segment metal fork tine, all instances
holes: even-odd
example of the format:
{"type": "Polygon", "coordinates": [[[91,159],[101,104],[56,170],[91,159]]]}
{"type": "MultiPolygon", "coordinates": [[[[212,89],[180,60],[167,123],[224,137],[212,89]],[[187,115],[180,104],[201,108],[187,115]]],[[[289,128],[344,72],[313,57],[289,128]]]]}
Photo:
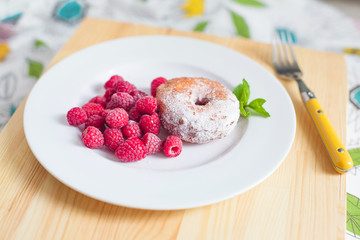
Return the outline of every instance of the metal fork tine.
{"type": "Polygon", "coordinates": [[[277,42],[276,41],[275,36],[274,34],[272,41],[271,47],[272,49],[272,53],[273,63],[276,67],[278,65],[278,61],[276,51],[276,46],[277,42]]]}
{"type": "Polygon", "coordinates": [[[278,34],[276,34],[275,37],[275,48],[277,51],[273,51],[276,53],[277,52],[277,56],[278,56],[280,62],[280,66],[284,66],[284,62],[281,49],[281,40],[278,34]]]}
{"type": "Polygon", "coordinates": [[[289,56],[287,48],[288,43],[288,39],[287,35],[283,30],[282,32],[281,30],[279,38],[280,36],[281,45],[283,50],[284,56],[288,67],[290,64],[289,56]]]}
{"type": "Polygon", "coordinates": [[[297,66],[297,61],[292,45],[293,45],[293,41],[291,36],[289,32],[288,34],[288,39],[289,37],[290,41],[288,41],[288,43],[292,59],[293,60],[293,64],[297,66]]]}

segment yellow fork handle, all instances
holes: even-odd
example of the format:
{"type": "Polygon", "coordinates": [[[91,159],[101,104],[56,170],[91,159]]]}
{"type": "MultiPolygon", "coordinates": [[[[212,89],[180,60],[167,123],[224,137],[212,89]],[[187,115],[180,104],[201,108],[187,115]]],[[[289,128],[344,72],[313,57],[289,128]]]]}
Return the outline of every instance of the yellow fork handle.
{"type": "Polygon", "coordinates": [[[351,157],[341,141],[339,137],[328,118],[324,111],[319,102],[316,98],[312,98],[305,102],[306,107],[313,121],[324,144],[331,158],[334,167],[337,172],[341,173],[345,173],[350,170],[353,166],[353,162],[351,157]]]}

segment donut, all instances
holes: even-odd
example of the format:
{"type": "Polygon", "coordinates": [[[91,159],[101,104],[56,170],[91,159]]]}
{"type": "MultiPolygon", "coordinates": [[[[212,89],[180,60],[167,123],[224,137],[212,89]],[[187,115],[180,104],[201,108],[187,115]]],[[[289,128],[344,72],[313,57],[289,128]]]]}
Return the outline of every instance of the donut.
{"type": "Polygon", "coordinates": [[[219,82],[203,78],[182,77],[169,80],[159,86],[156,90],[156,96],[158,103],[158,109],[160,120],[163,126],[169,133],[178,137],[187,142],[194,143],[206,143],[216,139],[224,138],[234,129],[240,116],[239,103],[236,97],[232,92],[219,82]]]}

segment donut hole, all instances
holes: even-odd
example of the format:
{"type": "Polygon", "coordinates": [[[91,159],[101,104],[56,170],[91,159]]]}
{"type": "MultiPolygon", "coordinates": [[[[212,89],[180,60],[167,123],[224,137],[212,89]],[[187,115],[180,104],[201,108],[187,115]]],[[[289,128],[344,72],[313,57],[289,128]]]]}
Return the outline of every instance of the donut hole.
{"type": "Polygon", "coordinates": [[[210,99],[206,98],[201,98],[203,99],[198,98],[195,102],[195,105],[199,106],[203,106],[210,102],[210,99]]]}

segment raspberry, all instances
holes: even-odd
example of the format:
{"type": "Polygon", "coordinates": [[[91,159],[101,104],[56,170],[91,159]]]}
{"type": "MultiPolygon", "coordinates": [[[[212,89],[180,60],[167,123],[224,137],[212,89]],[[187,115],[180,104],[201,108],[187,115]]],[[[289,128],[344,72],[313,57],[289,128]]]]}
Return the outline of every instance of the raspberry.
{"type": "Polygon", "coordinates": [[[124,80],[121,76],[117,75],[113,75],[104,85],[104,87],[105,89],[114,88],[117,83],[121,81],[125,81],[124,80]]]}
{"type": "Polygon", "coordinates": [[[123,162],[131,162],[140,160],[146,157],[146,151],[147,153],[145,146],[142,141],[138,138],[134,137],[128,139],[116,149],[115,154],[118,159],[123,162]]]}
{"type": "Polygon", "coordinates": [[[124,137],[126,138],[135,137],[139,138],[143,135],[142,134],[139,124],[137,122],[133,121],[130,120],[127,125],[126,125],[121,129],[124,137]]]}
{"type": "Polygon", "coordinates": [[[147,154],[153,154],[160,151],[162,146],[162,142],[160,138],[154,134],[150,133],[146,133],[141,139],[145,146],[147,150],[147,154]]]}
{"type": "Polygon", "coordinates": [[[110,88],[106,90],[104,96],[104,97],[108,103],[111,99],[111,97],[115,92],[116,94],[116,90],[114,88],[110,88]]]}
{"type": "Polygon", "coordinates": [[[88,118],[87,122],[85,123],[85,127],[92,126],[98,128],[102,133],[105,129],[105,121],[104,117],[103,117],[99,115],[92,115],[92,116],[88,118]]]}
{"type": "Polygon", "coordinates": [[[96,103],[101,105],[105,108],[107,103],[106,98],[102,96],[97,96],[93,97],[92,99],[90,99],[89,103],[96,103]]]}
{"type": "Polygon", "coordinates": [[[104,138],[100,130],[92,126],[88,126],[82,133],[82,140],[85,146],[92,149],[99,148],[103,146],[104,144],[104,138]]]}
{"type": "Polygon", "coordinates": [[[137,109],[140,113],[147,114],[151,114],[156,111],[157,107],[157,102],[156,98],[155,98],[151,96],[146,96],[137,101],[135,105],[137,109]]]}
{"type": "Polygon", "coordinates": [[[88,118],[86,113],[83,109],[78,107],[73,107],[75,108],[70,109],[67,114],[67,120],[70,125],[74,126],[78,126],[86,122],[88,118]]]}
{"type": "Polygon", "coordinates": [[[120,108],[115,108],[108,113],[105,119],[107,125],[111,128],[120,128],[124,126],[128,123],[128,115],[124,109],[120,108]]]}
{"type": "Polygon", "coordinates": [[[157,114],[155,113],[154,112],[151,116],[149,115],[145,115],[141,116],[139,124],[140,124],[140,127],[144,134],[147,133],[152,133],[156,135],[158,135],[160,131],[160,126],[161,126],[159,118],[157,114]]]}
{"type": "Polygon", "coordinates": [[[139,122],[140,119],[142,115],[136,108],[137,107],[134,107],[132,108],[128,111],[129,119],[134,121],[139,122]]]}
{"type": "Polygon", "coordinates": [[[112,109],[105,109],[101,114],[101,116],[105,119],[107,115],[112,109]]]}
{"type": "Polygon", "coordinates": [[[83,104],[82,108],[86,113],[88,117],[89,117],[96,114],[98,115],[102,114],[101,113],[104,109],[105,108],[101,105],[97,103],[88,103],[84,105],[83,104]]]}
{"type": "Polygon", "coordinates": [[[154,97],[156,97],[156,88],[168,80],[162,77],[159,77],[155,79],[151,82],[151,95],[154,97]]]}
{"type": "Polygon", "coordinates": [[[148,95],[144,92],[137,89],[132,91],[129,93],[134,99],[134,102],[136,102],[143,97],[147,96],[148,95]]]}
{"type": "Polygon", "coordinates": [[[115,151],[118,147],[118,146],[124,142],[124,138],[123,137],[121,129],[109,128],[105,130],[103,135],[104,137],[104,143],[110,150],[115,151]]]}
{"type": "Polygon", "coordinates": [[[113,94],[110,101],[108,102],[106,107],[107,109],[122,108],[126,110],[126,111],[130,110],[131,106],[132,108],[134,104],[134,100],[132,96],[127,93],[123,92],[118,92],[114,94],[113,94]]]}
{"type": "Polygon", "coordinates": [[[134,90],[136,89],[136,87],[130,83],[126,81],[121,81],[117,83],[114,88],[115,88],[116,92],[124,92],[129,93],[134,90]]]}
{"type": "Polygon", "coordinates": [[[178,137],[174,136],[168,136],[165,140],[163,148],[165,155],[169,157],[175,157],[179,155],[181,153],[182,149],[182,142],[178,137]]]}

